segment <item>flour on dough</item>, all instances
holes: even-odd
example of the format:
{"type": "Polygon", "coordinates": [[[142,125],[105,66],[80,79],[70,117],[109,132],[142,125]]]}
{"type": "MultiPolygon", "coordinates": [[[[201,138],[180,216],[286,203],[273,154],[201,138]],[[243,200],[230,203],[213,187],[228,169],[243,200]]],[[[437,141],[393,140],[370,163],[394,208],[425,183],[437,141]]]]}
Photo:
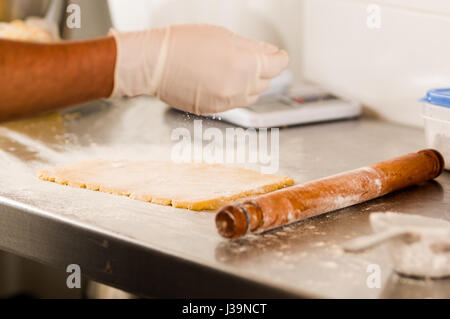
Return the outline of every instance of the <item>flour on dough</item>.
{"type": "Polygon", "coordinates": [[[171,205],[178,208],[185,208],[193,210],[215,210],[232,201],[245,197],[267,193],[294,184],[293,180],[287,177],[262,174],[251,170],[215,164],[193,163],[186,163],[178,164],[166,161],[145,161],[139,162],[121,161],[93,160],[60,167],[54,167],[41,170],[37,173],[40,179],[65,185],[118,195],[128,196],[134,199],[162,205],[171,205]]]}

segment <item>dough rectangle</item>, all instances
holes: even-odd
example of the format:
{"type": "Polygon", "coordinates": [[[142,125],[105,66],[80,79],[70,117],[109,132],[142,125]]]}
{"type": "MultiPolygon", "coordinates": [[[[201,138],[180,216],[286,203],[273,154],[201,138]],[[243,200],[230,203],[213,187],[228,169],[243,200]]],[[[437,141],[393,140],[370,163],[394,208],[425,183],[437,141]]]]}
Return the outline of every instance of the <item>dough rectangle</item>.
{"type": "Polygon", "coordinates": [[[186,208],[192,210],[215,210],[230,202],[238,199],[270,192],[295,184],[291,178],[283,176],[267,175],[251,170],[216,164],[192,163],[183,163],[179,164],[167,161],[145,161],[137,162],[125,161],[94,160],[57,167],[53,167],[41,170],[37,173],[40,179],[74,187],[81,188],[118,195],[127,196],[134,199],[162,205],[171,205],[178,208],[186,208]]]}

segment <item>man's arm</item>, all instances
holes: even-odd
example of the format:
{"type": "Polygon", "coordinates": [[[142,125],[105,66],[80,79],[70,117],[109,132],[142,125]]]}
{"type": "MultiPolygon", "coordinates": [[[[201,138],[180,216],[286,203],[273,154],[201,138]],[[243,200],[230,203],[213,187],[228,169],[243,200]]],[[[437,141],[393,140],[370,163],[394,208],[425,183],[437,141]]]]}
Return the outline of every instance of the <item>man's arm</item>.
{"type": "Polygon", "coordinates": [[[91,100],[109,97],[113,91],[114,81],[114,72],[116,60],[116,44],[113,37],[108,37],[95,40],[79,42],[72,42],[56,44],[42,44],[13,41],[0,39],[0,121],[8,120],[81,103],[91,100]]]}
{"type": "Polygon", "coordinates": [[[0,121],[21,117],[101,98],[146,95],[156,96],[168,104],[181,110],[198,114],[210,114],[222,112],[235,107],[247,106],[257,101],[259,95],[268,89],[271,79],[279,75],[289,62],[288,53],[272,45],[241,37],[222,27],[200,24],[186,24],[134,32],[124,32],[112,31],[113,36],[90,41],[53,44],[37,44],[0,40],[0,121]]]}

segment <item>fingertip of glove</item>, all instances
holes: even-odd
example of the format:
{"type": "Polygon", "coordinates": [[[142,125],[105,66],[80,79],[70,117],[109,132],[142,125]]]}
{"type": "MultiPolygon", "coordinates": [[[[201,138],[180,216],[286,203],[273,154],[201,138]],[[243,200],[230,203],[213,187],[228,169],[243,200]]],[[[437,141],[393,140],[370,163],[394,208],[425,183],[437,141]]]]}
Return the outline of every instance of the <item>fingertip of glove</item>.
{"type": "Polygon", "coordinates": [[[284,69],[286,69],[290,61],[288,53],[284,50],[278,50],[276,53],[268,55],[263,56],[262,62],[261,77],[266,79],[270,79],[275,77],[279,75],[284,69]]]}
{"type": "Polygon", "coordinates": [[[259,46],[263,49],[264,53],[269,54],[273,54],[280,50],[279,49],[278,47],[272,44],[265,42],[261,41],[260,43],[259,41],[259,46]]]}

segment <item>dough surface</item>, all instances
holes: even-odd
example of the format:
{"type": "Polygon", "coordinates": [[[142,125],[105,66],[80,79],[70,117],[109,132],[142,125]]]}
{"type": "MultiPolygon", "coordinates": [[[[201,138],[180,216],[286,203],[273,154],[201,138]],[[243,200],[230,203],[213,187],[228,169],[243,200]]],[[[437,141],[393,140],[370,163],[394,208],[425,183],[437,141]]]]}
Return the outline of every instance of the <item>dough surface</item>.
{"type": "Polygon", "coordinates": [[[40,179],[74,187],[81,188],[118,195],[127,196],[133,199],[164,205],[171,205],[178,208],[185,208],[193,210],[215,210],[232,201],[245,197],[267,193],[294,184],[292,178],[263,174],[251,170],[215,164],[186,163],[178,164],[167,161],[148,161],[136,162],[124,161],[93,160],[60,167],[54,167],[41,170],[37,173],[40,179]]]}

